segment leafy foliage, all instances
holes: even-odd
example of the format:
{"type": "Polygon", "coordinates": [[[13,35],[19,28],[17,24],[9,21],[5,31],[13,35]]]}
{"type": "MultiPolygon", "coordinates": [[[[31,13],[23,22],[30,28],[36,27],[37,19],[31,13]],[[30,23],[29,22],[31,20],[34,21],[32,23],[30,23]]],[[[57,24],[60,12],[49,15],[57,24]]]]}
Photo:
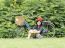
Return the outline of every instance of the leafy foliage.
{"type": "Polygon", "coordinates": [[[0,37],[6,37],[6,38],[10,37],[14,38],[12,37],[18,37],[16,36],[22,37],[27,36],[27,31],[26,33],[27,29],[24,28],[26,27],[23,27],[19,28],[15,23],[15,16],[20,16],[18,15],[24,16],[26,20],[30,25],[31,27],[34,26],[36,21],[35,22],[36,17],[41,16],[45,19],[43,20],[51,21],[55,26],[54,31],[55,29],[55,36],[57,37],[61,37],[65,36],[65,0],[9,0],[5,1],[7,0],[4,0],[0,1],[0,37]],[[22,30],[23,28],[23,32],[22,30]]]}

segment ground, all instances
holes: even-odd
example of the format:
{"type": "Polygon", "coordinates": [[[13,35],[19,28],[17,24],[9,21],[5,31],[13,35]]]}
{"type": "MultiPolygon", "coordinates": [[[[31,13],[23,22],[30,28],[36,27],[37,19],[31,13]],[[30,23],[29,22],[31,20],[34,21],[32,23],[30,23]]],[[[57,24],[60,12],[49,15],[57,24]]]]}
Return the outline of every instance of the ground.
{"type": "Polygon", "coordinates": [[[20,38],[16,38],[14,39],[0,39],[0,48],[65,48],[65,38],[49,38],[37,39],[24,39],[20,38]]]}

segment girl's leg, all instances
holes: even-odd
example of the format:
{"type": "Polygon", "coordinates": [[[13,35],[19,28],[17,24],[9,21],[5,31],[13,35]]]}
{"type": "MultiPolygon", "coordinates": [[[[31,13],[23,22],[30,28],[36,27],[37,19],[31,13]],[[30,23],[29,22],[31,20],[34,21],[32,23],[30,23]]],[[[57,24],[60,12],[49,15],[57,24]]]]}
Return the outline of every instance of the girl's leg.
{"type": "Polygon", "coordinates": [[[31,33],[29,31],[28,35],[28,39],[32,38],[31,37],[31,33]]]}

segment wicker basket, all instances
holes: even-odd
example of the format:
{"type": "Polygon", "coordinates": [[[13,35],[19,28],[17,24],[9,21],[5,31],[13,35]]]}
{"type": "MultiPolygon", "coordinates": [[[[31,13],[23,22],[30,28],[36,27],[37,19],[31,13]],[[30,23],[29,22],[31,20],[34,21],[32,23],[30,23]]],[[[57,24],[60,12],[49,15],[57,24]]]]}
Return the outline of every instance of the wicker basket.
{"type": "Polygon", "coordinates": [[[15,19],[15,23],[19,26],[25,25],[24,24],[24,22],[25,20],[23,16],[16,16],[15,19]]]}

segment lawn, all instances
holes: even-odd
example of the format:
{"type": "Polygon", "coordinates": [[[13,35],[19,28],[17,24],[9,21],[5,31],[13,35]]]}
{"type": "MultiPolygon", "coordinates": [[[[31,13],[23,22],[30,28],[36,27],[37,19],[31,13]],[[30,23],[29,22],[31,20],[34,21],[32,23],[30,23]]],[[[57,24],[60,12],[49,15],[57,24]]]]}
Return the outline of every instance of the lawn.
{"type": "Polygon", "coordinates": [[[0,39],[0,48],[65,48],[65,38],[49,38],[37,39],[24,39],[20,38],[16,38],[14,39],[0,39]]]}

